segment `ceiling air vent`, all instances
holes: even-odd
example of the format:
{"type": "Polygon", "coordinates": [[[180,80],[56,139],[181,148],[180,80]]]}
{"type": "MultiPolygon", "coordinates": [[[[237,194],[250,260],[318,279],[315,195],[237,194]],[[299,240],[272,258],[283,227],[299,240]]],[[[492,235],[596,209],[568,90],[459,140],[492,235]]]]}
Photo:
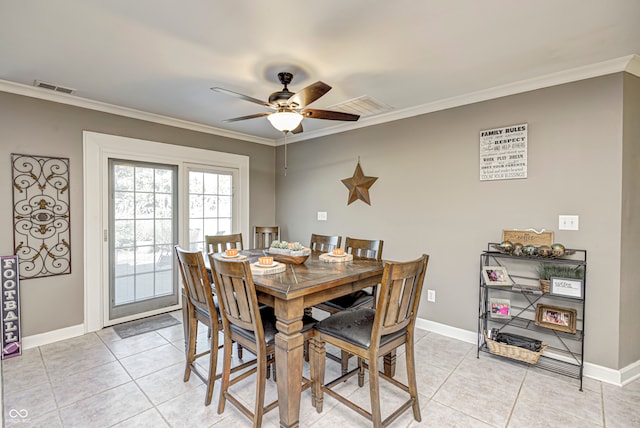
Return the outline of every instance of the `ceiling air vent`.
{"type": "Polygon", "coordinates": [[[328,107],[332,110],[340,111],[342,112],[358,114],[362,117],[370,116],[386,112],[393,110],[394,108],[373,98],[368,96],[362,96],[357,98],[328,107]]]}
{"type": "Polygon", "coordinates": [[[69,88],[54,84],[46,82],[39,80],[35,80],[34,82],[34,86],[46,89],[64,93],[69,94],[73,94],[75,91],[75,89],[69,88]]]}

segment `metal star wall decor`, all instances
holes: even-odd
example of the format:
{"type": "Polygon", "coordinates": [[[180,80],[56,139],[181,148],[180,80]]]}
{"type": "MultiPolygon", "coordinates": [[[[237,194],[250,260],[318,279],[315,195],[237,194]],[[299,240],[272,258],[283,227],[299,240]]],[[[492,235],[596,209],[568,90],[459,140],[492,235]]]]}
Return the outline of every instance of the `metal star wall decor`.
{"type": "Polygon", "coordinates": [[[349,194],[348,205],[359,199],[370,205],[369,189],[379,177],[371,177],[365,176],[360,165],[359,160],[354,173],[354,174],[351,178],[343,179],[341,180],[345,186],[349,189],[349,194]]]}

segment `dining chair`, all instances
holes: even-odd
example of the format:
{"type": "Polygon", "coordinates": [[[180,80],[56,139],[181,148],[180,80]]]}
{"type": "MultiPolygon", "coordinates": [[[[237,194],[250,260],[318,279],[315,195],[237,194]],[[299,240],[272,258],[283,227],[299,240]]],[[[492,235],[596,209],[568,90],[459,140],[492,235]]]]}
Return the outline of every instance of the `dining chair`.
{"type": "MultiPolygon", "coordinates": [[[[365,289],[318,304],[313,307],[331,314],[335,314],[342,311],[356,309],[366,307],[375,308],[376,287],[369,289],[365,289]]],[[[354,257],[382,261],[383,240],[369,240],[346,237],[345,242],[345,253],[352,254],[354,257]]],[[[348,369],[349,353],[343,350],[339,359],[328,353],[330,358],[340,362],[342,366],[342,373],[347,373],[348,369]]],[[[392,362],[395,358],[395,353],[386,358],[387,365],[391,367],[393,366],[392,362]]]]}
{"type": "Polygon", "coordinates": [[[269,247],[271,243],[275,240],[280,240],[280,230],[278,226],[272,226],[268,227],[262,226],[254,226],[254,249],[264,249],[269,247]]]}
{"type": "MultiPolygon", "coordinates": [[[[228,400],[246,416],[253,421],[253,427],[261,427],[263,415],[277,406],[277,400],[264,406],[267,367],[275,362],[275,350],[276,320],[273,308],[259,305],[249,263],[246,259],[241,261],[221,260],[209,253],[210,264],[213,271],[214,281],[218,296],[224,334],[223,369],[218,414],[224,413],[226,400],[228,400]],[[232,380],[230,375],[231,353],[231,341],[237,342],[257,356],[257,366],[236,376],[232,380]],[[235,396],[229,390],[230,386],[257,372],[254,411],[250,410],[235,396]]],[[[313,333],[314,320],[303,317],[302,333],[306,342],[313,333]]],[[[303,387],[304,390],[311,385],[311,381],[307,379],[303,387]]]]}
{"type": "Polygon", "coordinates": [[[205,235],[206,254],[211,252],[216,253],[223,252],[228,249],[234,249],[243,250],[243,241],[241,232],[236,234],[218,235],[205,235]]]}
{"type": "MultiPolygon", "coordinates": [[[[241,232],[236,234],[218,235],[206,235],[205,237],[206,253],[218,253],[226,251],[228,249],[237,249],[242,252],[243,248],[243,241],[241,232]]],[[[241,344],[237,344],[238,358],[243,359],[243,349],[241,344]]],[[[208,272],[209,280],[213,283],[213,278],[210,272],[208,272]]]]}
{"type": "Polygon", "coordinates": [[[314,251],[326,252],[330,252],[334,249],[340,247],[342,239],[342,237],[338,235],[321,235],[312,233],[310,241],[310,249],[314,251]]]}
{"type": "MultiPolygon", "coordinates": [[[[218,343],[218,333],[222,328],[217,302],[212,292],[211,284],[204,261],[203,253],[199,251],[191,251],[185,250],[176,245],[175,250],[179,268],[184,285],[183,294],[184,300],[183,319],[185,335],[185,344],[186,363],[184,377],[184,383],[189,380],[191,372],[195,373],[207,386],[205,398],[205,405],[210,405],[215,380],[221,377],[216,374],[218,351],[221,346],[218,343]],[[197,354],[197,338],[199,321],[208,327],[210,332],[209,349],[197,354]],[[196,364],[196,360],[209,354],[208,374],[201,372],[196,364]]],[[[254,362],[248,362],[234,368],[234,371],[242,370],[254,362]]]]}
{"type": "Polygon", "coordinates": [[[419,259],[406,262],[386,262],[381,283],[376,308],[363,308],[351,311],[343,311],[330,316],[315,325],[316,334],[311,340],[311,349],[312,403],[318,413],[323,411],[323,394],[326,393],[373,422],[375,428],[386,426],[412,406],[415,421],[421,421],[416,378],[414,350],[414,332],[418,308],[429,256],[424,253],[419,259]],[[324,385],[326,344],[330,344],[358,357],[358,366],[347,373],[324,385]],[[359,387],[364,386],[364,375],[365,367],[369,372],[370,411],[365,410],[337,392],[333,388],[357,374],[359,387]],[[379,357],[397,349],[400,345],[405,345],[405,351],[408,383],[404,384],[379,371],[379,357]],[[380,377],[409,394],[409,399],[383,421],[381,413],[380,398],[380,377]]]}
{"type": "MultiPolygon", "coordinates": [[[[361,290],[357,292],[331,300],[320,305],[320,308],[330,313],[367,306],[375,307],[375,288],[369,290],[361,290]]],[[[383,244],[384,240],[369,240],[346,237],[344,249],[346,254],[352,254],[354,257],[364,259],[373,259],[378,261],[382,261],[383,244]]]]}

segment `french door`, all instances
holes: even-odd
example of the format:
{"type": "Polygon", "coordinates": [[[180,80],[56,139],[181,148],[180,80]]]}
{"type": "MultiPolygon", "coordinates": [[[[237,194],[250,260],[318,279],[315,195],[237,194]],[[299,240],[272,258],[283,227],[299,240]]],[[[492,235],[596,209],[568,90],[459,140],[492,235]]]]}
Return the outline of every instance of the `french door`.
{"type": "Polygon", "coordinates": [[[109,266],[111,271],[109,277],[109,319],[116,319],[151,311],[178,304],[177,274],[173,246],[178,243],[178,166],[127,160],[109,159],[109,266]]]}
{"type": "Polygon", "coordinates": [[[92,132],[84,130],[84,237],[85,255],[84,260],[85,332],[96,331],[106,326],[180,308],[180,299],[177,293],[181,283],[174,260],[173,245],[178,244],[185,248],[201,248],[205,234],[222,233],[231,227],[248,237],[249,231],[249,157],[245,156],[92,132]],[[191,184],[189,176],[197,174],[191,184]]]}

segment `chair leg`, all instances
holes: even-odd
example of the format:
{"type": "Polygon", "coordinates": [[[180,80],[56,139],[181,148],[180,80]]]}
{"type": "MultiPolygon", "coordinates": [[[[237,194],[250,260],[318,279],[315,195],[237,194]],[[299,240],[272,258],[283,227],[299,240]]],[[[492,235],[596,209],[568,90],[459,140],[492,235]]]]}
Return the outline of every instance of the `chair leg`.
{"type": "Polygon", "coordinates": [[[358,367],[358,383],[359,387],[363,387],[364,383],[364,372],[365,370],[364,365],[364,361],[362,358],[358,357],[357,361],[358,367]]]}
{"type": "Polygon", "coordinates": [[[253,420],[254,427],[262,427],[262,420],[264,413],[264,403],[266,383],[266,373],[267,365],[271,363],[267,359],[266,351],[264,348],[257,351],[257,369],[256,374],[257,378],[256,385],[256,398],[254,410],[254,422],[253,420]]]}
{"type": "Polygon", "coordinates": [[[223,350],[223,366],[221,380],[221,386],[219,402],[218,409],[218,414],[222,414],[224,411],[226,400],[226,395],[229,387],[231,367],[232,341],[225,330],[225,334],[223,350]]]}
{"type": "Polygon", "coordinates": [[[189,303],[185,295],[183,293],[183,304],[182,309],[183,329],[184,339],[185,353],[188,349],[189,331],[189,303]]]}
{"type": "Polygon", "coordinates": [[[348,371],[349,358],[352,356],[347,352],[343,350],[341,352],[341,367],[342,375],[345,375],[348,371]]]}
{"type": "Polygon", "coordinates": [[[241,359],[242,359],[243,355],[243,348],[241,344],[237,343],[236,346],[237,346],[237,350],[238,358],[241,359]]]}
{"type": "MultiPolygon", "coordinates": [[[[197,328],[198,322],[196,318],[195,319],[195,314],[191,313],[188,317],[187,329],[186,327],[187,334],[186,357],[186,363],[184,376],[183,381],[185,382],[189,381],[191,370],[192,364],[194,363],[196,351],[196,346],[197,328]]],[[[189,307],[189,312],[193,311],[193,308],[189,307]]]]}
{"type": "Polygon", "coordinates": [[[370,392],[371,410],[372,420],[374,428],[379,428],[382,427],[379,388],[378,360],[373,356],[369,358],[369,384],[370,392]]]}
{"type": "Polygon", "coordinates": [[[405,344],[405,348],[407,372],[408,384],[410,396],[414,400],[412,408],[413,408],[414,419],[419,422],[421,421],[421,415],[419,402],[417,389],[416,374],[413,337],[411,335],[405,344]]]}
{"type": "MultiPolygon", "coordinates": [[[[207,390],[205,398],[205,407],[211,404],[215,380],[216,376],[218,353],[218,344],[219,336],[217,331],[210,338],[209,368],[207,383],[207,390]]],[[[209,331],[211,331],[211,327],[209,327],[209,331]]]]}
{"type": "Polygon", "coordinates": [[[272,375],[273,381],[277,383],[277,373],[276,366],[275,353],[271,356],[270,365],[272,369],[273,377],[272,375]]]}
{"type": "Polygon", "coordinates": [[[318,338],[314,337],[310,339],[310,367],[312,383],[312,404],[318,413],[321,413],[323,409],[323,391],[325,372],[325,363],[326,353],[325,342],[318,338]]]}
{"type": "Polygon", "coordinates": [[[387,376],[392,377],[396,376],[395,375],[396,361],[396,351],[395,349],[383,356],[384,366],[384,372],[387,376]]]}

